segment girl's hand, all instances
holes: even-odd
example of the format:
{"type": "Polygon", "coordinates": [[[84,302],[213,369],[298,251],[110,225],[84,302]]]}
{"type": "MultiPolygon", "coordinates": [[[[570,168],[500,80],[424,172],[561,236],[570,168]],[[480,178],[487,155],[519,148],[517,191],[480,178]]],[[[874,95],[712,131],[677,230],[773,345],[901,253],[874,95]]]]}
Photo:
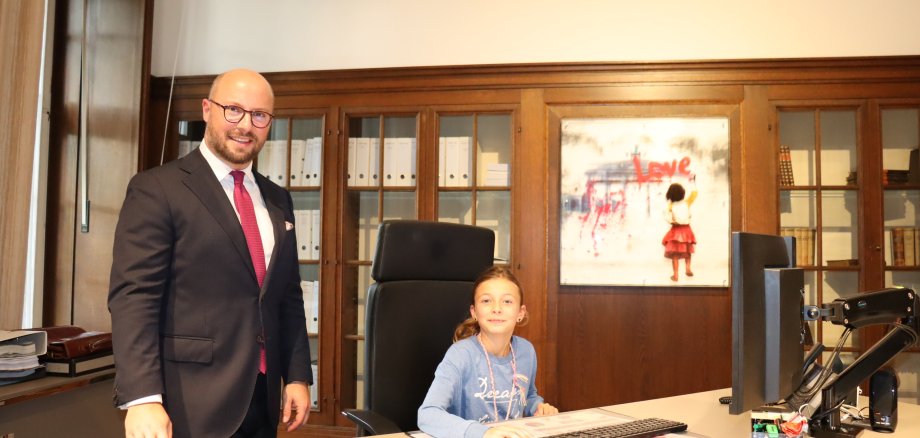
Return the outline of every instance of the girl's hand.
{"type": "Polygon", "coordinates": [[[541,403],[537,408],[533,416],[541,416],[554,415],[559,413],[557,408],[547,403],[541,403]]]}
{"type": "Polygon", "coordinates": [[[504,425],[498,425],[489,428],[484,435],[484,438],[532,438],[532,435],[527,431],[510,426],[504,425]]]}

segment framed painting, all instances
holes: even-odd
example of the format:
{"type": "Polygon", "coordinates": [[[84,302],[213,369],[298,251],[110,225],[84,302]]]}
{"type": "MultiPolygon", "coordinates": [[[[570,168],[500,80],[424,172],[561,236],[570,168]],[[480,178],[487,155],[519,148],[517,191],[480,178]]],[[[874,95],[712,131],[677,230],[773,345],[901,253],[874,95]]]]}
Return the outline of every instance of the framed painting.
{"type": "Polygon", "coordinates": [[[730,122],[728,117],[659,117],[651,118],[561,119],[560,202],[560,284],[565,285],[704,286],[728,287],[730,275],[730,122]]]}

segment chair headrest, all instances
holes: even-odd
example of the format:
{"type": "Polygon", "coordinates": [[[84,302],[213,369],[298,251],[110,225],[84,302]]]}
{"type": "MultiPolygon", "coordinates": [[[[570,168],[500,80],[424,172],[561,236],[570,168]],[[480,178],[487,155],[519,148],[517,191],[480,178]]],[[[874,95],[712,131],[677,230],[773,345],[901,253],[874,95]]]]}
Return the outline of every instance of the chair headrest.
{"type": "Polygon", "coordinates": [[[493,258],[495,239],[494,232],[490,229],[476,226],[437,222],[406,220],[394,220],[380,223],[375,257],[373,262],[371,276],[376,282],[411,280],[473,281],[487,268],[493,264],[493,258]]]}

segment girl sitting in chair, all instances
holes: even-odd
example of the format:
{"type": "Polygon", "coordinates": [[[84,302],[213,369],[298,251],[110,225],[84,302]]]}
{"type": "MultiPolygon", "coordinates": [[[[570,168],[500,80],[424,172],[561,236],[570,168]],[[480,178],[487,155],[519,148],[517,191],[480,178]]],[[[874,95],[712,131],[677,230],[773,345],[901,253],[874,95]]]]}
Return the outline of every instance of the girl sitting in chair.
{"type": "Polygon", "coordinates": [[[471,316],[457,327],[452,345],[437,368],[434,380],[418,413],[418,424],[421,430],[438,438],[457,437],[529,437],[525,431],[507,425],[489,424],[515,418],[557,414],[558,410],[538,395],[534,382],[537,367],[535,350],[529,341],[513,335],[515,326],[526,324],[527,314],[520,285],[510,269],[502,266],[493,266],[480,275],[474,285],[473,301],[470,307],[471,316]]]}

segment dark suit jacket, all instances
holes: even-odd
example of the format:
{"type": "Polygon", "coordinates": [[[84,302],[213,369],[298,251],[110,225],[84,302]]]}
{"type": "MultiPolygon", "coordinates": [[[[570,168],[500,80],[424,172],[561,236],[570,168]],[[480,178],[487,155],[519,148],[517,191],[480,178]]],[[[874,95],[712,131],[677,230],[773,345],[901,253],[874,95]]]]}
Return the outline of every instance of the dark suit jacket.
{"type": "Polygon", "coordinates": [[[162,394],[176,437],[228,437],[238,428],[248,408],[258,371],[260,332],[264,331],[267,360],[268,411],[273,425],[278,423],[281,381],[313,382],[311,371],[294,230],[286,228],[285,221],[294,224],[291,194],[256,172],[255,176],[274,228],[275,247],[260,291],[242,228],[233,208],[215,175],[198,149],[183,158],[137,175],[130,181],[116,230],[108,305],[112,316],[113,345],[116,359],[115,400],[116,406],[151,394],[162,394]]]}

